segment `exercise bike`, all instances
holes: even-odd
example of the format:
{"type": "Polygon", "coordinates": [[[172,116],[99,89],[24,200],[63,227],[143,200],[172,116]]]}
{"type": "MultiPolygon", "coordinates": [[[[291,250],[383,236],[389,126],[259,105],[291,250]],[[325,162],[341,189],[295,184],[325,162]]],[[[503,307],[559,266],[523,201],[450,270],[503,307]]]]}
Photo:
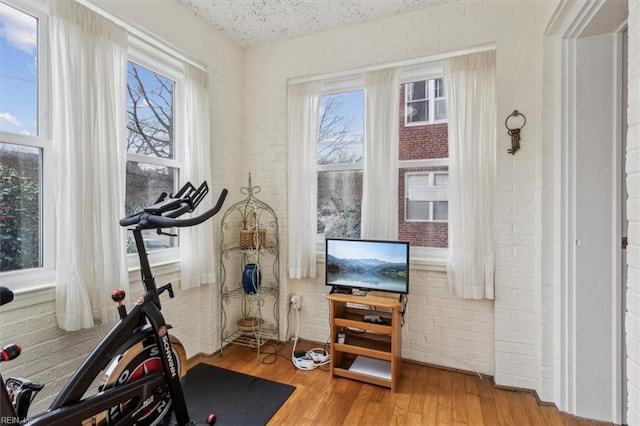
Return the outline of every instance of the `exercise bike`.
{"type": "MultiPolygon", "coordinates": [[[[120,225],[128,227],[132,232],[139,257],[144,293],[127,311],[124,305],[124,290],[113,291],[112,298],[118,305],[120,319],[67,382],[45,412],[28,418],[29,405],[43,384],[20,378],[8,378],[6,384],[0,374],[0,425],[62,426],[79,425],[121,426],[192,425],[201,424],[190,419],[180,379],[185,373],[186,354],[180,342],[167,332],[170,328],[161,313],[160,295],[167,292],[170,298],[174,297],[171,283],[157,287],[149,262],[142,235],[142,230],[155,229],[160,233],[165,228],[194,226],[208,220],[220,210],[227,194],[227,189],[222,189],[214,206],[199,216],[183,219],[178,217],[194,210],[208,192],[208,185],[204,182],[197,189],[190,183],[185,184],[174,196],[162,193],[153,205],[120,220],[120,225]],[[89,390],[102,373],[103,379],[96,391],[89,390]]],[[[12,344],[0,349],[0,362],[16,358],[21,352],[20,345],[12,344]]],[[[0,305],[13,301],[13,293],[5,287],[0,287],[0,305]]],[[[212,413],[204,424],[213,424],[216,416],[212,413]]]]}

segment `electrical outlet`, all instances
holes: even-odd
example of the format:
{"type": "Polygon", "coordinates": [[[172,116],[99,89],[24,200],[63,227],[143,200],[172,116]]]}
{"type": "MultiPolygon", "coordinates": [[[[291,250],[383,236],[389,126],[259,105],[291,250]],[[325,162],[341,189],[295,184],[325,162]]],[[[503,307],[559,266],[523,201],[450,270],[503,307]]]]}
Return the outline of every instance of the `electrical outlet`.
{"type": "Polygon", "coordinates": [[[301,309],[302,305],[302,301],[301,296],[297,295],[292,295],[290,300],[292,305],[293,305],[293,308],[298,310],[301,309]]]}

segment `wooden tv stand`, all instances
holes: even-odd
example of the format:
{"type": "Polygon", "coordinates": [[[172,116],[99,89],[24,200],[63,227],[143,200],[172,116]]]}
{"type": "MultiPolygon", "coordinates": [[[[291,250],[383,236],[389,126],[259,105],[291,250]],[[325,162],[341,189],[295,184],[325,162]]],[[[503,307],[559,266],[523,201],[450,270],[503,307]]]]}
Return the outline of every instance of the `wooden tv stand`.
{"type": "Polygon", "coordinates": [[[390,388],[393,393],[396,389],[400,373],[401,355],[401,304],[398,294],[374,292],[370,292],[364,296],[358,296],[334,293],[326,295],[330,303],[331,353],[330,369],[332,376],[340,376],[390,388]],[[355,368],[361,365],[374,365],[383,364],[384,368],[382,373],[375,372],[375,367],[370,374],[367,369],[355,368]],[[365,322],[365,315],[379,317],[380,321],[373,322],[369,319],[365,322]],[[345,332],[345,343],[338,343],[339,332],[345,332]],[[354,305],[367,305],[360,308],[354,305]],[[390,378],[388,374],[390,369],[390,378]]]}

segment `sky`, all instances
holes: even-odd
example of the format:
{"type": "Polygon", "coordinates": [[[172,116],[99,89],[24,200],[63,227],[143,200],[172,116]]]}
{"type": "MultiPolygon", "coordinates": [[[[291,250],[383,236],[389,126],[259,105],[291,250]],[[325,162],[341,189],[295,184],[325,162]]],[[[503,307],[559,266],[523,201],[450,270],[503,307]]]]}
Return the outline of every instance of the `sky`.
{"type": "MultiPolygon", "coordinates": [[[[328,96],[336,97],[340,106],[337,114],[351,119],[351,125],[349,129],[349,133],[355,141],[349,149],[352,153],[362,157],[364,154],[363,148],[364,104],[364,95],[363,90],[358,90],[354,91],[346,92],[322,96],[324,100],[328,96]]],[[[321,101],[321,109],[323,104],[321,101]]]]}
{"type": "Polygon", "coordinates": [[[0,131],[37,136],[37,20],[3,3],[0,3],[0,131]]]}
{"type": "MultiPolygon", "coordinates": [[[[0,131],[34,136],[38,135],[37,122],[38,107],[37,76],[37,19],[6,4],[0,2],[0,131]]],[[[157,81],[152,77],[152,73],[140,68],[142,78],[149,91],[151,86],[158,86],[157,81]]]]}

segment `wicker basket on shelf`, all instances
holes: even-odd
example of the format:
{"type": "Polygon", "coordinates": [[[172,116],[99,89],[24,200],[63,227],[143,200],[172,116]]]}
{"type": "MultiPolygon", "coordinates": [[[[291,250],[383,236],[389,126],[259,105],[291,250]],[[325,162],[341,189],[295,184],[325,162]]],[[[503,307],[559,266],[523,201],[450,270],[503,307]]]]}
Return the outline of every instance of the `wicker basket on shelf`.
{"type": "Polygon", "coordinates": [[[250,249],[261,248],[265,246],[266,242],[266,229],[261,228],[257,230],[240,230],[239,248],[244,249],[250,249]]]}
{"type": "Polygon", "coordinates": [[[242,318],[237,321],[237,328],[243,332],[254,332],[263,324],[264,320],[254,317],[248,317],[246,318],[242,318]]]}

